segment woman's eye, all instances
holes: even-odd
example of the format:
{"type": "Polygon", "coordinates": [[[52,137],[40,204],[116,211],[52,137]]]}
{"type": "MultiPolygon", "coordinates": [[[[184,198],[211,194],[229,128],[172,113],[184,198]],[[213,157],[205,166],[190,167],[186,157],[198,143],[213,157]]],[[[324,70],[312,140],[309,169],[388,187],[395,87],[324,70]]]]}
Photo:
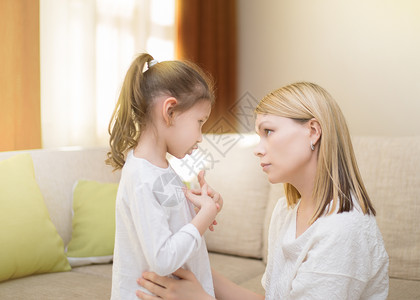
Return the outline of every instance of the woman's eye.
{"type": "Polygon", "coordinates": [[[265,134],[268,136],[273,132],[272,130],[268,129],[264,129],[265,134]]]}

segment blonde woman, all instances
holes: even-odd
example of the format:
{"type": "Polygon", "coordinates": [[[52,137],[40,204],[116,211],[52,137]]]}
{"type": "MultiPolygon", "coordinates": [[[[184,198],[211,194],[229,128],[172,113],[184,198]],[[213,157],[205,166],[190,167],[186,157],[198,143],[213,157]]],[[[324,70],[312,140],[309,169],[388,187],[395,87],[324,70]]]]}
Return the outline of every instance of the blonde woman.
{"type": "MultiPolygon", "coordinates": [[[[381,235],[375,220],[375,211],[367,193],[358,169],[348,129],[342,112],[330,94],[316,84],[301,82],[278,89],[264,97],[256,108],[256,130],[261,139],[254,152],[260,159],[261,165],[271,183],[284,183],[286,197],[279,200],[272,214],[269,236],[268,262],[262,281],[266,296],[256,294],[236,285],[213,270],[213,277],[216,299],[386,299],[388,292],[388,258],[381,235]]],[[[215,299],[205,293],[190,272],[180,269],[176,273],[182,280],[175,281],[146,271],[138,283],[164,299],[215,299]]],[[[138,292],[139,297],[146,300],[155,298],[138,292]]]]}

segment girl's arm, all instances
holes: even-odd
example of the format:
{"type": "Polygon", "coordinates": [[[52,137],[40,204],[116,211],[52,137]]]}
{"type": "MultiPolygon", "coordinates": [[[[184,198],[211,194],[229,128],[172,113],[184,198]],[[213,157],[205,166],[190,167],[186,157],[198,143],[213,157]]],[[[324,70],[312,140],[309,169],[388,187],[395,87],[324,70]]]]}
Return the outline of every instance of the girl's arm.
{"type": "MultiPolygon", "coordinates": [[[[195,216],[191,222],[185,225],[175,232],[172,231],[169,225],[165,209],[158,201],[144,201],[144,199],[154,199],[155,195],[149,185],[141,185],[135,191],[134,196],[130,203],[129,219],[133,220],[134,229],[129,234],[136,235],[142,248],[144,257],[149,266],[150,270],[162,275],[168,275],[174,272],[183,265],[200,246],[201,242],[201,236],[214,220],[217,210],[215,202],[206,194],[198,196],[194,195],[196,198],[200,198],[202,208],[199,213],[195,216]]],[[[123,220],[124,216],[119,220],[128,222],[131,220],[123,220]]],[[[122,206],[121,210],[126,209],[122,206]]]]}

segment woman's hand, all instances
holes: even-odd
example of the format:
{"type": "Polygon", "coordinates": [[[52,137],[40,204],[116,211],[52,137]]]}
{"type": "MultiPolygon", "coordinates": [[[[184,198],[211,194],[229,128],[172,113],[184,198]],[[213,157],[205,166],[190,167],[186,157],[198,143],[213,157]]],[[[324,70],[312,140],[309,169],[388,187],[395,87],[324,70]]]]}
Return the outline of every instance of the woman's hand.
{"type": "Polygon", "coordinates": [[[139,299],[148,300],[159,299],[178,300],[176,299],[185,300],[194,300],[201,299],[205,300],[209,299],[216,300],[206,293],[192,272],[191,272],[181,268],[172,274],[180,278],[179,280],[163,276],[160,276],[152,272],[144,272],[142,277],[137,280],[138,284],[146,289],[156,295],[156,296],[149,295],[138,290],[136,294],[139,299]]]}

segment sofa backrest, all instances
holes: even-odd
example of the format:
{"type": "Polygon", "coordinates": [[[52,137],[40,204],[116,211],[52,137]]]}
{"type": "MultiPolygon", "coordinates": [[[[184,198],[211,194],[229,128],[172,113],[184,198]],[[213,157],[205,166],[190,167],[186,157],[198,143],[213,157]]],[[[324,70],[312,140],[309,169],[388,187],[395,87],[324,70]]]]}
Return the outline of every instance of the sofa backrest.
{"type": "Polygon", "coordinates": [[[386,249],[390,258],[389,273],[391,277],[405,279],[420,280],[420,225],[419,221],[420,211],[420,137],[354,137],[353,142],[355,151],[361,173],[367,190],[377,212],[377,222],[383,236],[386,249]]]}
{"type": "Polygon", "coordinates": [[[107,150],[103,148],[82,149],[78,148],[68,149],[69,150],[55,149],[51,150],[47,149],[9,152],[0,152],[0,160],[2,160],[20,153],[30,153],[33,160],[36,179],[44,198],[50,217],[58,232],[63,239],[65,245],[70,241],[72,225],[72,192],[75,182],[80,179],[95,180],[102,182],[119,182],[120,172],[112,172],[112,168],[104,164],[107,150]]]}

